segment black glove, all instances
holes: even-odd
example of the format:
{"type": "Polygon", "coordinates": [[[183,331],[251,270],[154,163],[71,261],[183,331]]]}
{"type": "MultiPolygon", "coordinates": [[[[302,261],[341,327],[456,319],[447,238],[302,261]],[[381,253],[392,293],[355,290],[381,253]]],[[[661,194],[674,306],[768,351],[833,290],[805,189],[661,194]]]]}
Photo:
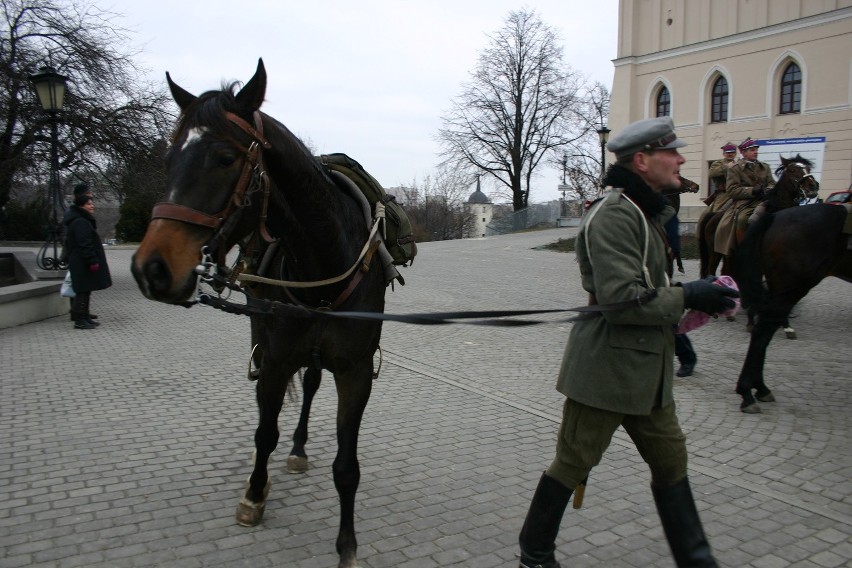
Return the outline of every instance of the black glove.
{"type": "Polygon", "coordinates": [[[719,314],[732,308],[736,305],[732,299],[740,296],[739,292],[730,288],[713,284],[717,277],[707,277],[707,278],[682,284],[684,291],[684,300],[685,308],[698,310],[711,315],[719,314]]]}
{"type": "Polygon", "coordinates": [[[765,194],[765,186],[763,185],[757,185],[752,188],[752,193],[753,197],[763,197],[765,194]]]}

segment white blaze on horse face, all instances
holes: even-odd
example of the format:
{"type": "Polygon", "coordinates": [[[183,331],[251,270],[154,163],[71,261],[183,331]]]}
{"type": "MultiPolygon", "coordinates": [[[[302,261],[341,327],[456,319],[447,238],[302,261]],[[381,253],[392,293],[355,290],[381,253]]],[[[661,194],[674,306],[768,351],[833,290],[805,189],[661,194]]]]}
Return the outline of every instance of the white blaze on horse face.
{"type": "Polygon", "coordinates": [[[203,135],[206,131],[206,128],[198,127],[192,127],[188,132],[185,139],[183,144],[181,147],[181,151],[184,151],[187,147],[196,142],[200,140],[203,135]]]}
{"type": "MultiPolygon", "coordinates": [[[[200,141],[203,136],[207,131],[207,129],[203,127],[194,127],[189,129],[183,143],[180,148],[181,152],[185,151],[191,145],[200,141]]],[[[172,188],[167,192],[166,201],[173,201],[176,199],[174,188],[172,188]]]]}

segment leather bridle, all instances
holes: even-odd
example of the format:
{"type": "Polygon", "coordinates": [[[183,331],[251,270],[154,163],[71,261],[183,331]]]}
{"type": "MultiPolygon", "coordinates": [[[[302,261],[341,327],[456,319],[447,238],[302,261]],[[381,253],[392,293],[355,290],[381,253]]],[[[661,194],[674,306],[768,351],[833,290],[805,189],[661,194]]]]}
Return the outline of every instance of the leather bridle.
{"type": "MultiPolygon", "coordinates": [[[[152,219],[168,219],[213,230],[214,234],[209,241],[222,240],[226,235],[222,234],[228,220],[232,214],[250,204],[249,194],[262,190],[262,204],[260,216],[258,221],[260,234],[265,241],[270,242],[274,240],[269,234],[266,225],[270,187],[268,176],[265,170],[263,160],[263,150],[273,148],[264,136],[260,111],[253,112],[254,126],[232,112],[224,113],[227,119],[254,139],[247,148],[237,145],[244,155],[243,167],[233,193],[222,210],[212,215],[187,206],[172,202],[160,202],[155,205],[152,212],[152,219]]],[[[219,251],[223,256],[225,251],[219,251]]]]}
{"type": "MultiPolygon", "coordinates": [[[[263,160],[263,150],[271,149],[273,145],[264,137],[261,114],[256,110],[253,114],[254,126],[232,112],[225,112],[226,118],[254,139],[247,148],[235,143],[244,155],[243,167],[233,193],[222,210],[212,215],[184,205],[172,202],[160,202],[155,205],[152,212],[152,219],[168,219],[215,231],[207,243],[225,242],[233,221],[233,213],[251,204],[250,195],[262,189],[262,203],[257,232],[264,241],[271,243],[275,241],[269,234],[266,224],[270,192],[270,184],[263,160]]],[[[310,288],[327,286],[348,279],[349,283],[335,300],[322,307],[326,310],[334,310],[348,298],[361,281],[363,274],[369,270],[372,258],[381,242],[375,237],[378,224],[374,221],[369,237],[357,259],[350,269],[337,277],[311,282],[300,282],[272,279],[250,274],[243,274],[241,266],[229,271],[223,268],[227,251],[224,247],[202,246],[202,263],[195,270],[203,280],[220,289],[225,282],[232,287],[236,281],[252,281],[282,287],[294,303],[302,305],[287,288],[310,288]],[[226,281],[219,276],[220,271],[230,272],[226,281]]]]}

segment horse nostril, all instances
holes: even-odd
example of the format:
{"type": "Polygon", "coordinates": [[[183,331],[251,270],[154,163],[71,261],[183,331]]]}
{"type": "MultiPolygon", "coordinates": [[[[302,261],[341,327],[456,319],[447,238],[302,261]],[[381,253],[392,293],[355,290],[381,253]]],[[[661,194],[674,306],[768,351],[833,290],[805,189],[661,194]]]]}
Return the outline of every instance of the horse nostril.
{"type": "Polygon", "coordinates": [[[160,293],[163,293],[169,290],[171,283],[171,279],[170,272],[166,264],[159,259],[153,259],[146,263],[143,270],[146,279],[152,291],[160,293]]]}

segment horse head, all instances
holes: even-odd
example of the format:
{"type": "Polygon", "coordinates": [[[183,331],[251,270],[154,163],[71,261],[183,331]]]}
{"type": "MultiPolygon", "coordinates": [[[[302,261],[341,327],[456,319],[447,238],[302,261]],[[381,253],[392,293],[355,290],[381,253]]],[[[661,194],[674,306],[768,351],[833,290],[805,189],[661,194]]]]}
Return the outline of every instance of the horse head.
{"type": "Polygon", "coordinates": [[[776,198],[786,204],[780,207],[796,205],[803,197],[812,198],[816,196],[820,185],[810,171],[814,163],[798,154],[792,158],[780,157],[781,165],[775,170],[775,174],[778,178],[778,182],[775,187],[776,198]]]}
{"type": "Polygon", "coordinates": [[[264,136],[259,108],[265,96],[267,74],[260,59],[255,74],[238,92],[236,83],[195,96],[177,85],[167,72],[166,77],[172,95],[181,112],[166,157],[167,183],[164,201],[155,206],[149,226],[132,261],[132,272],[143,294],[150,299],[170,303],[184,303],[194,291],[197,277],[195,270],[202,258],[202,251],[222,260],[229,249],[259,225],[265,234],[263,218],[269,194],[269,182],[263,167],[263,149],[271,146],[264,136]]]}

